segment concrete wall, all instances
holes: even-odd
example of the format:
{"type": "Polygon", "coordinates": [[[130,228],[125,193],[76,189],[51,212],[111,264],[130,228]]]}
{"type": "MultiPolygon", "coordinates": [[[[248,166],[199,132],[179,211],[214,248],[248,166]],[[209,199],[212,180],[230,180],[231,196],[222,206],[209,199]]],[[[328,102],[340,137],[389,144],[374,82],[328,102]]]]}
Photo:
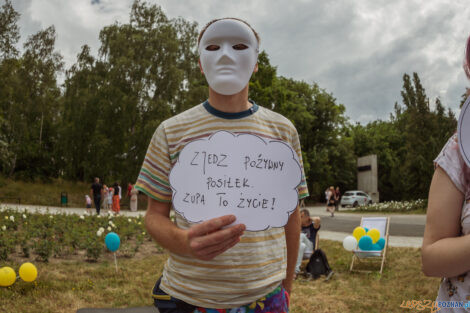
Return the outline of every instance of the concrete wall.
{"type": "Polygon", "coordinates": [[[370,155],[358,158],[357,163],[357,182],[358,190],[364,191],[370,195],[374,203],[379,202],[378,180],[377,161],[377,155],[370,155]]]}

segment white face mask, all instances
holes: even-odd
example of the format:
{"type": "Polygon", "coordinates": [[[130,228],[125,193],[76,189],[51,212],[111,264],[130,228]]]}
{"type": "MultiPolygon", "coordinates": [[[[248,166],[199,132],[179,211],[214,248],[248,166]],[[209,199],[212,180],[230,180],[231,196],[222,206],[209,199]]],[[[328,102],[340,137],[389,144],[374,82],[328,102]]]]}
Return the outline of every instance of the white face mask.
{"type": "Polygon", "coordinates": [[[216,92],[223,95],[233,95],[238,93],[247,85],[257,63],[258,51],[258,42],[252,30],[245,23],[231,19],[226,19],[215,22],[208,27],[201,38],[198,49],[199,50],[201,66],[210,87],[216,92]]]}

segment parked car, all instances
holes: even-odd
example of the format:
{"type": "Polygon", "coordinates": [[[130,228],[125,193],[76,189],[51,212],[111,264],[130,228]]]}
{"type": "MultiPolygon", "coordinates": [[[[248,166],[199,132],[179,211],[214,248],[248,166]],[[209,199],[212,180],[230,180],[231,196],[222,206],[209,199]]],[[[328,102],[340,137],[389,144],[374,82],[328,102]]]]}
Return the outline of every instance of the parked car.
{"type": "Polygon", "coordinates": [[[343,195],[341,199],[341,206],[344,207],[349,206],[356,207],[360,205],[363,205],[372,204],[372,198],[366,193],[362,191],[356,190],[352,190],[354,191],[346,191],[343,195]]]}

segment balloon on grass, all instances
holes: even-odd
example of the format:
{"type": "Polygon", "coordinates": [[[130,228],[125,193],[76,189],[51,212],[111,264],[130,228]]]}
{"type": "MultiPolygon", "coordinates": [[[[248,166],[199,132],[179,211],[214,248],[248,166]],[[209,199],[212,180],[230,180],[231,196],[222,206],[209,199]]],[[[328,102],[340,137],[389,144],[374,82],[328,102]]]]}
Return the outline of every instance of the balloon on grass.
{"type": "Polygon", "coordinates": [[[26,262],[21,265],[19,269],[19,275],[22,280],[26,282],[33,282],[37,277],[37,268],[32,263],[28,262],[26,262]]]}
{"type": "Polygon", "coordinates": [[[10,267],[2,267],[4,268],[0,268],[0,286],[5,287],[11,286],[16,280],[16,274],[14,270],[10,267]]]}
{"type": "Polygon", "coordinates": [[[106,247],[112,252],[113,252],[117,251],[120,245],[120,239],[119,237],[116,233],[112,232],[111,232],[106,235],[105,240],[106,247]]]}
{"type": "Polygon", "coordinates": [[[350,251],[354,250],[355,249],[357,245],[357,241],[355,237],[353,236],[348,236],[344,238],[343,242],[343,246],[345,250],[350,251]]]}

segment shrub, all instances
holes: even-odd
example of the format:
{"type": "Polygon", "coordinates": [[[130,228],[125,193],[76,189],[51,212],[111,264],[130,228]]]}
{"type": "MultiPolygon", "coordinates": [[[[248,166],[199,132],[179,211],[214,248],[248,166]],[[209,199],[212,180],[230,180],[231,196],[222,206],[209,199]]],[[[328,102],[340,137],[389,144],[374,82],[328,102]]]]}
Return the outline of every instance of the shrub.
{"type": "Polygon", "coordinates": [[[90,237],[87,241],[86,254],[87,260],[92,262],[96,262],[99,258],[103,250],[103,244],[101,241],[90,237]]]}
{"type": "Polygon", "coordinates": [[[36,243],[35,252],[38,256],[39,260],[47,263],[48,262],[54,248],[53,245],[53,241],[45,239],[41,240],[40,240],[36,243]]]}

